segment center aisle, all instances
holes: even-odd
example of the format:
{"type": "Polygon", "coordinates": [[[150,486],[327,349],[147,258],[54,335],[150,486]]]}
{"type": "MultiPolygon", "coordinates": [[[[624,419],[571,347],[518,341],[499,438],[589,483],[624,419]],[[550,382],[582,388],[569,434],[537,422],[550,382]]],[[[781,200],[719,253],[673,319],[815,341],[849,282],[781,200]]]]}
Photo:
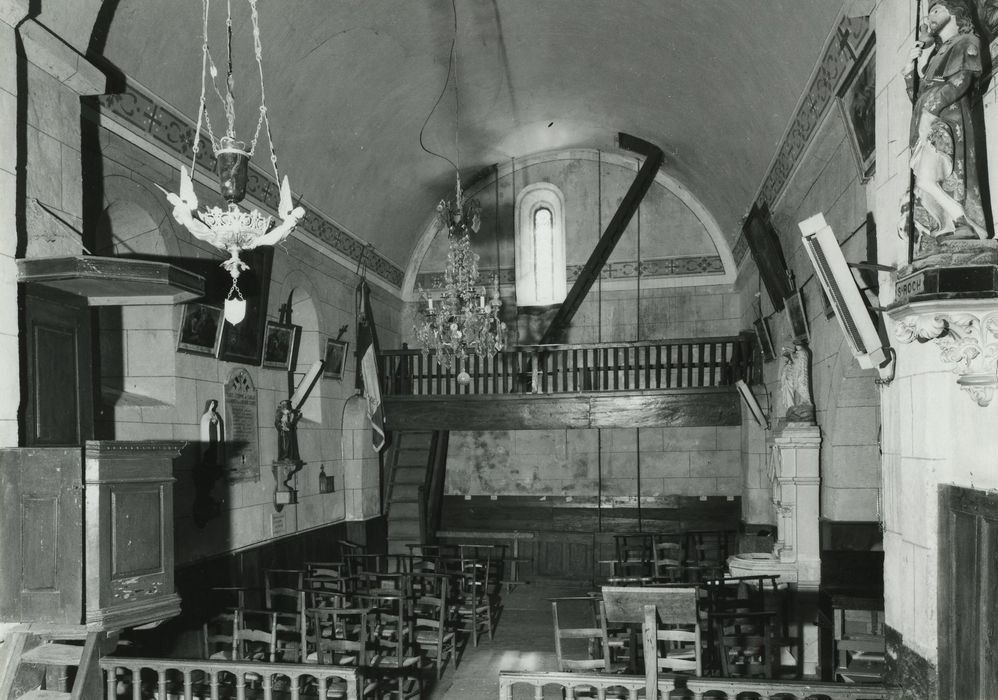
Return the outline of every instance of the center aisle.
{"type": "Polygon", "coordinates": [[[460,665],[456,670],[448,665],[443,677],[429,695],[430,700],[496,700],[498,696],[498,675],[500,670],[537,671],[557,671],[550,598],[581,595],[592,589],[591,585],[567,582],[536,582],[518,587],[502,596],[503,606],[493,641],[482,637],[477,648],[468,643],[461,656],[460,665]]]}

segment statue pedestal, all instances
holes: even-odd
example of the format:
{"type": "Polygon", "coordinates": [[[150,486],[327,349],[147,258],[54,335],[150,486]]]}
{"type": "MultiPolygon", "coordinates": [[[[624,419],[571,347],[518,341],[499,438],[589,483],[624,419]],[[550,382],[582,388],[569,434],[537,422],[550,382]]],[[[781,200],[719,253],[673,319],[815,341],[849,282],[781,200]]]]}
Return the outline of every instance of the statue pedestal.
{"type": "Polygon", "coordinates": [[[284,460],[273,461],[272,468],[275,480],[275,491],[274,498],[275,508],[279,513],[285,505],[298,504],[297,489],[291,484],[296,474],[306,464],[299,460],[284,460]]]}
{"type": "Polygon", "coordinates": [[[785,424],[770,440],[770,476],[773,492],[773,501],[777,512],[778,536],[774,551],[780,562],[796,565],[796,584],[816,587],[820,582],[820,553],[819,530],[820,495],[819,454],[821,438],[819,428],[812,423],[791,423],[785,424]]]}
{"type": "MultiPolygon", "coordinates": [[[[819,505],[820,501],[819,452],[821,439],[819,427],[810,422],[787,422],[780,426],[769,442],[770,454],[770,476],[773,502],[777,510],[778,538],[771,553],[749,553],[736,555],[728,559],[728,567],[732,576],[776,575],[796,589],[798,602],[797,619],[812,620],[814,615],[807,614],[799,607],[806,601],[816,601],[820,579],[819,505]]],[[[812,623],[803,623],[801,630],[804,646],[803,673],[808,676],[816,676],[819,653],[817,627],[812,623]]]]}

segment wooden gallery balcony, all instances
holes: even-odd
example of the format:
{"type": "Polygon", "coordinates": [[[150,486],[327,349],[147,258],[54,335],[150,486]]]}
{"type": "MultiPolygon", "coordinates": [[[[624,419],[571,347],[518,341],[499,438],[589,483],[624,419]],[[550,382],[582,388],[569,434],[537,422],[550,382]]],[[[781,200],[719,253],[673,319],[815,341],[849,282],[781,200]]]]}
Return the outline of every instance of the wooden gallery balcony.
{"type": "Polygon", "coordinates": [[[388,430],[498,430],[521,429],[736,425],[740,422],[739,398],[733,384],[739,379],[749,379],[752,346],[746,336],[601,344],[516,346],[489,359],[474,357],[450,369],[443,367],[432,353],[426,356],[416,349],[391,350],[381,352],[382,389],[388,430]],[[457,381],[461,371],[468,373],[465,384],[457,381]]]}

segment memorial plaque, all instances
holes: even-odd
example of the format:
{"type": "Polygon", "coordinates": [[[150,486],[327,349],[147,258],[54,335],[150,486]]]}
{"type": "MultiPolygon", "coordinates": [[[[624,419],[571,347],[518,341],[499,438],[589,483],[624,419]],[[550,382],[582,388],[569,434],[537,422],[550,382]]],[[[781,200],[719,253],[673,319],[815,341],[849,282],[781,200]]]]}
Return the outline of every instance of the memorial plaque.
{"type": "Polygon", "coordinates": [[[224,403],[226,434],[226,477],[230,482],[249,481],[259,481],[260,477],[257,400],[257,391],[248,372],[242,368],[236,368],[230,374],[224,386],[224,403]]]}

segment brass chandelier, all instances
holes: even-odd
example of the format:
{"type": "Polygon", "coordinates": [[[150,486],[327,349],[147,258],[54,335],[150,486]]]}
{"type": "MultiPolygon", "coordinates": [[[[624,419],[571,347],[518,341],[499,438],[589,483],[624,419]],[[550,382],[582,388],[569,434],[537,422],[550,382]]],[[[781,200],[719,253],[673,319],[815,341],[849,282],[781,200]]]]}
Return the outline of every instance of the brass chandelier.
{"type": "MultiPolygon", "coordinates": [[[[438,362],[448,369],[459,366],[471,355],[490,359],[507,345],[507,328],[500,316],[501,306],[498,269],[493,277],[491,292],[481,283],[478,265],[479,257],[471,248],[471,235],[478,232],[481,225],[481,207],[476,199],[464,199],[458,164],[422,146],[428,153],[444,159],[455,168],[455,200],[441,200],[436,207],[438,222],[448,235],[448,253],[445,271],[435,285],[438,290],[428,291],[417,285],[417,290],[422,307],[417,314],[413,329],[424,356],[434,352],[438,362]]],[[[455,102],[455,150],[459,161],[459,110],[456,44],[457,29],[456,8],[452,0],[454,15],[454,29],[447,80],[444,85],[445,92],[453,67],[455,102]]],[[[457,381],[464,383],[470,382],[470,375],[462,368],[457,381]]]]}

